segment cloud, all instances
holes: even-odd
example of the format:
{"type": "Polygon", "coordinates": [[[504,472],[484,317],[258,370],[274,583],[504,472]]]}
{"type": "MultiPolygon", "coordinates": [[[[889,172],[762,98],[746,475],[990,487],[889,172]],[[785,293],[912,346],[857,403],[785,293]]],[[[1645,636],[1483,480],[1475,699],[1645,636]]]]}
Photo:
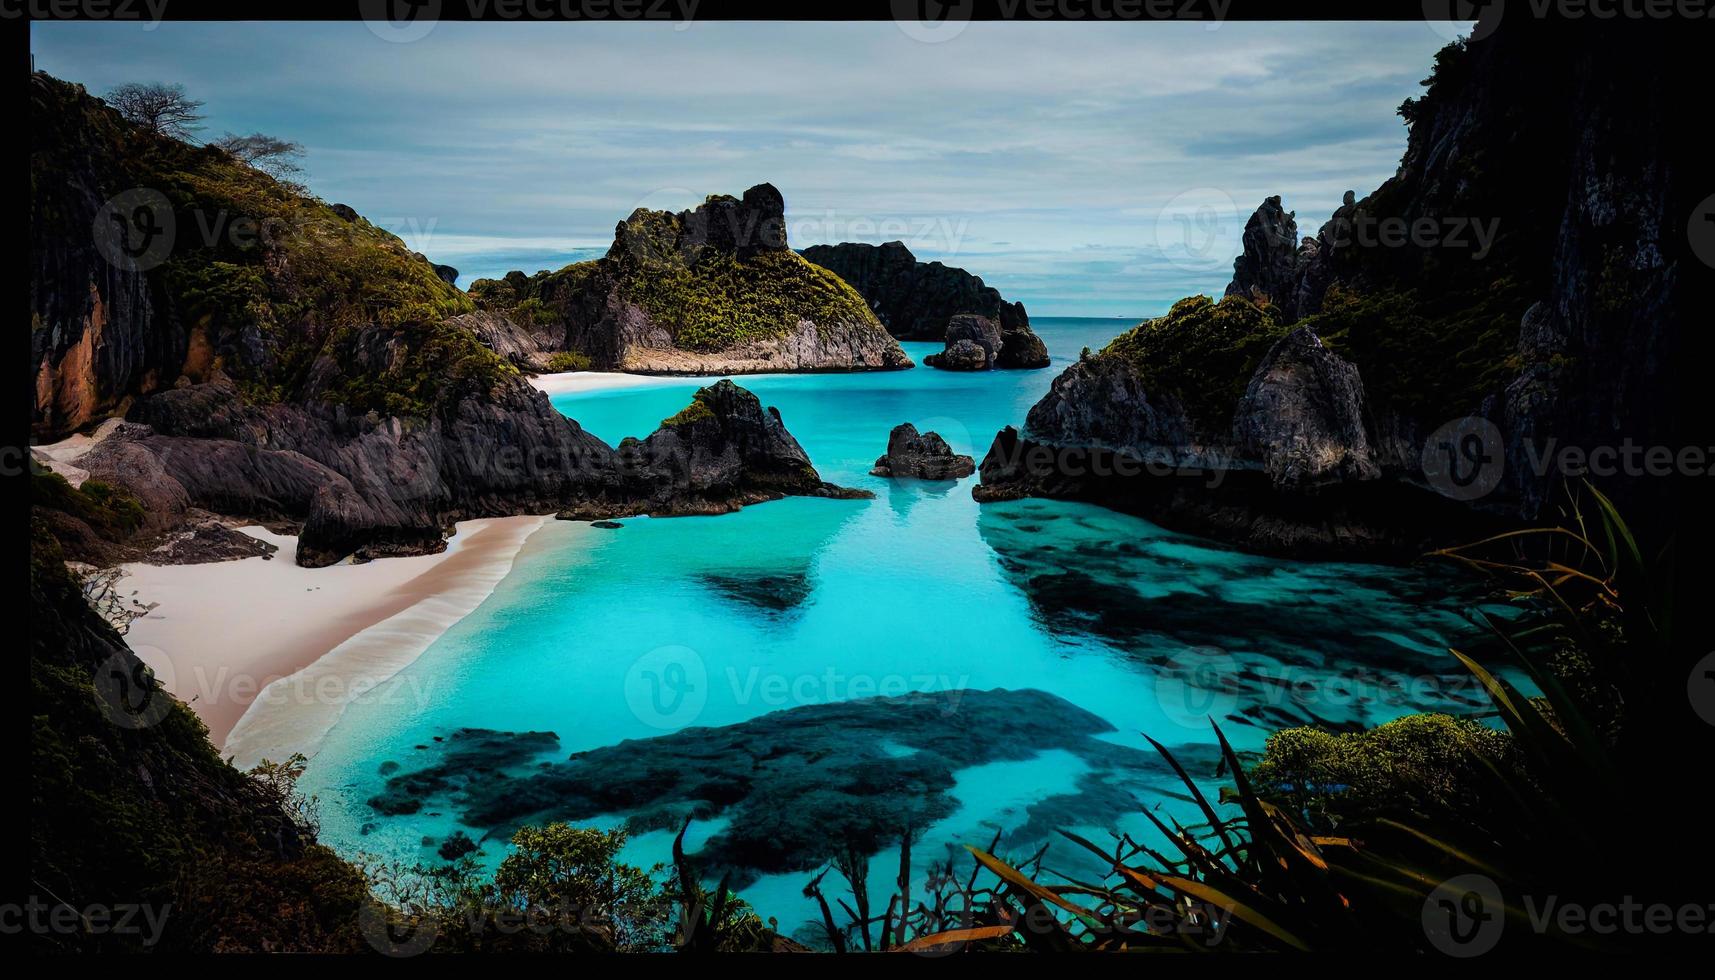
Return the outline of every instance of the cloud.
{"type": "Polygon", "coordinates": [[[1394,171],[1406,134],[1392,109],[1417,88],[1442,40],[1423,23],[1327,24],[973,23],[947,44],[917,44],[891,23],[695,23],[685,30],[647,23],[440,24],[420,42],[386,44],[359,24],[162,23],[147,33],[134,23],[34,23],[31,42],[41,68],[100,92],[128,80],[177,80],[207,102],[208,132],[264,130],[304,142],[311,190],[372,215],[416,224],[436,260],[489,268],[498,255],[543,264],[608,243],[615,223],[639,206],[685,207],[711,192],[735,193],[766,179],[784,192],[797,247],[839,235],[878,242],[927,228],[912,248],[969,268],[1009,295],[1031,296],[1033,313],[1075,309],[1142,316],[1135,303],[1224,287],[1244,213],[1276,193],[1314,228],[1350,187],[1364,194],[1394,171]],[[1234,205],[1216,225],[1212,257],[1191,262],[1160,244],[1160,214],[1173,201],[1211,189],[1234,205]],[[1081,244],[1126,257],[1094,260],[1081,244]]]}

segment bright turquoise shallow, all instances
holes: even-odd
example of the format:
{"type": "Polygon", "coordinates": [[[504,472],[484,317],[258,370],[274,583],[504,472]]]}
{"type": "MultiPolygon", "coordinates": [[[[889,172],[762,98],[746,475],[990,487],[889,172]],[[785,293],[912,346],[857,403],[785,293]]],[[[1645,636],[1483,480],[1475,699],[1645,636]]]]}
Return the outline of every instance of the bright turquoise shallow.
{"type": "MultiPolygon", "coordinates": [[[[1273,727],[1315,719],[1334,725],[1372,724],[1426,707],[1462,707],[1441,685],[1455,676],[1444,648],[1465,625],[1438,572],[1259,559],[1089,506],[1032,500],[980,507],[969,496],[974,478],[947,484],[894,483],[866,475],[893,425],[909,420],[979,458],[1000,426],[1017,423],[1083,346],[1100,347],[1129,321],[1043,318],[1035,324],[1057,362],[1047,371],[958,374],[934,371],[736,378],[778,411],[827,480],[876,491],[875,501],[790,499],[715,518],[630,519],[620,531],[553,522],[533,539],[497,592],[408,668],[395,695],[352,706],[311,765],[304,784],[321,799],[324,836],[339,849],[417,862],[437,861],[432,845],[461,826],[454,805],[383,817],[366,802],[383,786],[382,763],[422,766],[457,728],[555,732],[559,744],[530,763],[563,764],[567,755],[696,726],[728,726],[803,705],[916,691],[1048,691],[1106,733],[1065,742],[996,725],[993,753],[953,773],[952,803],[925,821],[916,865],[1007,831],[1002,850],[1027,853],[1057,827],[1145,832],[1132,800],[1191,819],[1139,732],[1183,750],[1193,772],[1215,785],[1206,714],[1215,713],[1240,749],[1257,749],[1273,727]]],[[[556,407],[608,442],[646,434],[685,405],[698,380],[555,399],[556,407]]],[[[749,873],[743,896],[791,933],[814,913],[800,891],[813,870],[749,873]]],[[[919,752],[922,732],[900,728],[896,737],[869,729],[842,742],[845,753],[874,756],[874,771],[919,752]]],[[[629,854],[641,864],[668,859],[671,833],[653,829],[636,835],[629,854]]],[[[748,804],[790,820],[800,806],[813,813],[817,768],[795,798],[748,804]]],[[[885,903],[898,854],[886,848],[871,863],[872,892],[885,903]]],[[[686,840],[692,849],[727,827],[732,811],[695,823],[686,840]]],[[[497,863],[506,845],[488,840],[482,859],[497,863]]],[[[614,824],[631,814],[614,812],[581,821],[614,824]]],[[[1081,868],[1081,856],[1065,853],[1057,867],[1081,868]]],[[[905,345],[918,362],[934,345],[905,345]]],[[[958,728],[958,714],[933,723],[958,728]]]]}

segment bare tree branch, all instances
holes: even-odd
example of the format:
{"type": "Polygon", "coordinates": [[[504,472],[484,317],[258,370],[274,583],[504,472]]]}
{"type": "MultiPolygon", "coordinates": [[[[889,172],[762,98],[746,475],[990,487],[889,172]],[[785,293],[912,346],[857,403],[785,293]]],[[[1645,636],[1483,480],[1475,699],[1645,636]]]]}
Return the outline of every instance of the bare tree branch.
{"type": "Polygon", "coordinates": [[[189,142],[195,130],[200,129],[202,102],[189,97],[182,85],[174,83],[130,83],[113,89],[106,97],[106,101],[127,120],[159,134],[189,142]]]}
{"type": "Polygon", "coordinates": [[[305,150],[301,144],[260,133],[240,135],[229,132],[213,142],[213,145],[225,151],[239,161],[269,175],[282,182],[296,186],[304,170],[300,162],[305,150]]]}

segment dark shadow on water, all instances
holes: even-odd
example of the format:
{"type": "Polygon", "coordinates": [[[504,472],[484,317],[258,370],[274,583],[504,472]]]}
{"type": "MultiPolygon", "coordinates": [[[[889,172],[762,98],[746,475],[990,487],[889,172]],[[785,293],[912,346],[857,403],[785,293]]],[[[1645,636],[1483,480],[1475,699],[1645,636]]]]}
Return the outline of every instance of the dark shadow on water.
{"type": "MultiPolygon", "coordinates": [[[[1114,729],[1099,718],[1048,692],[995,690],[922,693],[795,707],[719,728],[694,728],[574,754],[560,762],[544,760],[558,741],[552,733],[461,729],[450,733],[409,769],[393,773],[369,803],[380,819],[445,808],[482,836],[503,838],[523,824],[624,814],[632,830],[677,829],[685,818],[729,817],[697,855],[706,876],[732,872],[737,887],[764,873],[813,870],[845,847],[871,854],[896,846],[907,827],[919,832],[955,811],[955,773],[985,763],[1025,761],[1055,749],[1072,754],[1089,768],[1072,792],[1038,801],[1007,839],[1041,841],[1061,826],[1108,826],[1175,781],[1157,755],[1098,738],[1114,729]]],[[[1213,766],[1208,747],[1184,746],[1184,762],[1203,771],[1213,766]]]]}
{"type": "Polygon", "coordinates": [[[1022,500],[983,507],[978,528],[1006,576],[1023,594],[1038,625],[1062,640],[1097,640],[1147,671],[1223,696],[1233,706],[1228,721],[1270,729],[1306,723],[1347,730],[1405,711],[1472,711],[1485,703],[1466,671],[1444,650],[1450,642],[1476,644],[1480,633],[1463,619],[1477,597],[1469,582],[1447,569],[1296,562],[1247,554],[1216,543],[1167,532],[1139,520],[1078,505],[1022,500]],[[1049,515],[1061,506],[1066,519],[1054,523],[1049,515]]]}

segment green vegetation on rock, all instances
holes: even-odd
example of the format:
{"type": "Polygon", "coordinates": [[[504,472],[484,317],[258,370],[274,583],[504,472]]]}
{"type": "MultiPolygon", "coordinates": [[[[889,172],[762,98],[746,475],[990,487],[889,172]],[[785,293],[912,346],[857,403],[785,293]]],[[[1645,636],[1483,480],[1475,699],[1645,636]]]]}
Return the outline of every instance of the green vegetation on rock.
{"type": "Polygon", "coordinates": [[[1334,284],[1325,294],[1322,311],[1301,321],[1315,330],[1332,350],[1358,367],[1370,405],[1422,420],[1447,419],[1475,410],[1487,393],[1502,389],[1518,370],[1515,355],[1520,320],[1530,301],[1526,288],[1509,276],[1469,291],[1417,289],[1363,293],[1334,284]]]}
{"type": "Polygon", "coordinates": [[[556,373],[578,371],[589,371],[592,367],[592,361],[587,355],[575,352],[563,351],[551,355],[546,363],[548,371],[556,373]]]}
{"type": "Polygon", "coordinates": [[[1204,295],[1196,295],[1177,301],[1166,315],[1144,322],[1110,342],[1100,355],[1124,358],[1139,372],[1149,391],[1176,394],[1195,423],[1212,432],[1224,432],[1230,425],[1233,411],[1254,370],[1271,346],[1289,331],[1275,307],[1235,295],[1216,302],[1204,295]]]}
{"type": "Polygon", "coordinates": [[[143,507],[134,495],[123,489],[95,479],[86,479],[80,487],[73,487],[64,477],[31,462],[31,505],[61,512],[86,522],[98,535],[117,542],[141,527],[145,519],[143,507]]]}
{"type": "Polygon", "coordinates": [[[811,263],[791,251],[764,252],[744,260],[725,254],[706,254],[693,268],[672,262],[648,263],[621,278],[621,294],[671,330],[679,347],[701,351],[721,351],[748,341],[782,336],[804,319],[821,326],[842,322],[871,322],[875,317],[861,297],[838,276],[811,263]]]}

